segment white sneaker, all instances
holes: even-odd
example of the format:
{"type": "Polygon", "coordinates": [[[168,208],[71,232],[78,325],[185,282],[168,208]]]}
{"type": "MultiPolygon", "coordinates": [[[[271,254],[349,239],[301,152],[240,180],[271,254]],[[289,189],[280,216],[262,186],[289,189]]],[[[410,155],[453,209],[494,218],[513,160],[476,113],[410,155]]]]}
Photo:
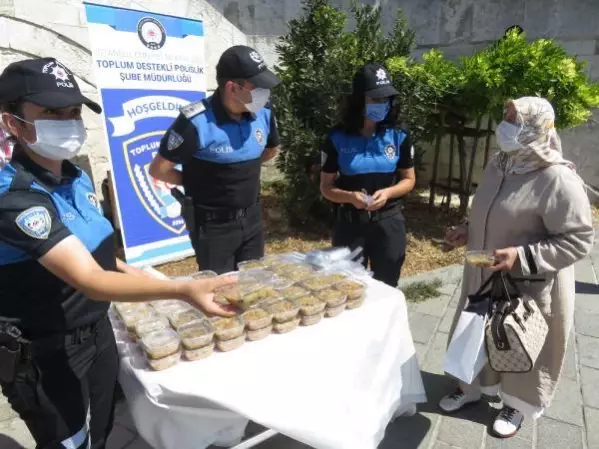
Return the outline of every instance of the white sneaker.
{"type": "Polygon", "coordinates": [[[467,394],[463,392],[459,387],[455,392],[446,396],[439,402],[439,406],[443,412],[448,413],[452,413],[457,411],[461,409],[465,406],[472,403],[478,402],[481,398],[481,394],[467,394]]]}
{"type": "Polygon", "coordinates": [[[495,420],[493,426],[493,431],[496,436],[500,438],[509,438],[514,436],[519,430],[523,420],[523,415],[517,410],[505,405],[495,420]]]}

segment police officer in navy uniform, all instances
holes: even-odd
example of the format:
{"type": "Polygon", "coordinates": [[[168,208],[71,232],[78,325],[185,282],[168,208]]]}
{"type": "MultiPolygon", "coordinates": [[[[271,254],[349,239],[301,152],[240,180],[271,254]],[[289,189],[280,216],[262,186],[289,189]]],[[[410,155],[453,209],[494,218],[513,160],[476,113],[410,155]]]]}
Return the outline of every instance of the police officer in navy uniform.
{"type": "Polygon", "coordinates": [[[174,185],[184,186],[184,215],[199,267],[221,273],[235,270],[239,262],[264,256],[264,240],[259,200],[261,165],[276,156],[279,148],[279,137],[273,111],[269,103],[270,92],[280,81],[267,67],[259,53],[247,46],[233,46],[223,53],[216,68],[218,88],[211,97],[182,108],[181,113],[164,135],[159,152],[151,164],[150,174],[158,179],[174,185]],[[182,164],[182,171],[175,167],[182,164]]]}
{"type": "Polygon", "coordinates": [[[331,130],[322,148],[321,192],[324,197],[339,205],[333,238],[333,246],[363,247],[366,261],[370,263],[374,278],[394,287],[396,287],[405,258],[406,238],[404,219],[401,210],[400,199],[412,190],[415,184],[414,151],[408,132],[396,127],[397,110],[394,105],[394,98],[398,93],[394,87],[386,69],[381,64],[366,64],[354,77],[351,95],[348,99],[341,123],[331,130]]]}
{"type": "Polygon", "coordinates": [[[104,217],[88,175],[68,160],[78,153],[86,137],[86,131],[81,118],[82,106],[86,105],[96,113],[102,112],[100,106],[82,95],[72,73],[52,57],[17,62],[7,66],[0,76],[0,105],[3,123],[15,139],[13,158],[0,172],[0,386],[12,407],[26,423],[39,449],[104,448],[112,425],[118,360],[113,331],[107,316],[110,301],[142,301],[166,298],[176,298],[187,301],[210,313],[228,316],[233,312],[214,302],[213,288],[233,279],[182,282],[155,279],[145,275],[143,271],[129,266],[115,257],[112,226],[104,217]]]}

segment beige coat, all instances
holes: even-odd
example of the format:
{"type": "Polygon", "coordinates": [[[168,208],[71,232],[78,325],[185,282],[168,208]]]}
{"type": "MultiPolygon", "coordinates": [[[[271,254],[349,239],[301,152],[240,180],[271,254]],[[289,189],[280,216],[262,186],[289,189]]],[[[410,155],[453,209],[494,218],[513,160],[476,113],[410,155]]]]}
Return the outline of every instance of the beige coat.
{"type": "MultiPolygon", "coordinates": [[[[519,251],[519,259],[512,272],[513,276],[541,278],[545,281],[520,284],[522,293],[531,295],[537,302],[549,325],[549,335],[532,372],[521,374],[497,374],[487,366],[479,376],[477,383],[484,387],[499,385],[504,403],[521,411],[526,415],[535,417],[550,405],[561,371],[568,339],[573,320],[575,292],[574,263],[588,255],[592,247],[594,235],[590,205],[582,181],[571,169],[563,165],[556,165],[525,174],[503,174],[493,161],[488,166],[474,198],[469,223],[468,250],[488,250],[517,247],[519,251]],[[526,245],[530,250],[527,261],[525,251],[526,245]]],[[[460,312],[466,305],[467,295],[475,293],[483,282],[490,275],[490,271],[466,266],[464,270],[461,297],[457,308],[460,312]]],[[[459,317],[457,313],[452,324],[450,338],[459,317]]]]}

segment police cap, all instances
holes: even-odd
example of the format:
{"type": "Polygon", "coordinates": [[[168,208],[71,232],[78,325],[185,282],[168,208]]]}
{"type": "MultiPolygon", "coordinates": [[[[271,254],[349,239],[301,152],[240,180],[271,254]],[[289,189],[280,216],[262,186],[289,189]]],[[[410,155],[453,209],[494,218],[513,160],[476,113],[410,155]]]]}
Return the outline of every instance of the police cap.
{"type": "Polygon", "coordinates": [[[370,63],[360,69],[356,74],[353,80],[353,91],[356,93],[362,93],[366,96],[374,99],[381,98],[390,97],[400,94],[394,87],[391,79],[386,68],[382,64],[370,63]]]}
{"type": "Polygon", "coordinates": [[[239,45],[229,48],[222,54],[216,68],[218,79],[242,79],[250,82],[259,88],[271,89],[280,83],[280,79],[272,72],[268,68],[261,55],[251,47],[239,45]]]}
{"type": "Polygon", "coordinates": [[[52,109],[59,109],[82,104],[86,105],[93,111],[99,114],[102,110],[100,105],[86,97],[82,94],[72,72],[54,58],[40,58],[19,61],[11,64],[6,67],[0,76],[0,103],[8,103],[18,101],[27,101],[42,107],[52,109]]]}

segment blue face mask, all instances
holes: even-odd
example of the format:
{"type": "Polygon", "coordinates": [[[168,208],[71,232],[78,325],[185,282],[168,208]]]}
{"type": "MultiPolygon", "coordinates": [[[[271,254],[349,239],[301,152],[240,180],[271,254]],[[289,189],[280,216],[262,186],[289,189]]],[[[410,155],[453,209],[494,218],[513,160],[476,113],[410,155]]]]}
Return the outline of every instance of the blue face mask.
{"type": "Polygon", "coordinates": [[[389,112],[390,108],[390,104],[388,101],[384,103],[370,103],[366,105],[366,110],[365,114],[366,118],[375,122],[379,122],[384,120],[389,112]]]}

